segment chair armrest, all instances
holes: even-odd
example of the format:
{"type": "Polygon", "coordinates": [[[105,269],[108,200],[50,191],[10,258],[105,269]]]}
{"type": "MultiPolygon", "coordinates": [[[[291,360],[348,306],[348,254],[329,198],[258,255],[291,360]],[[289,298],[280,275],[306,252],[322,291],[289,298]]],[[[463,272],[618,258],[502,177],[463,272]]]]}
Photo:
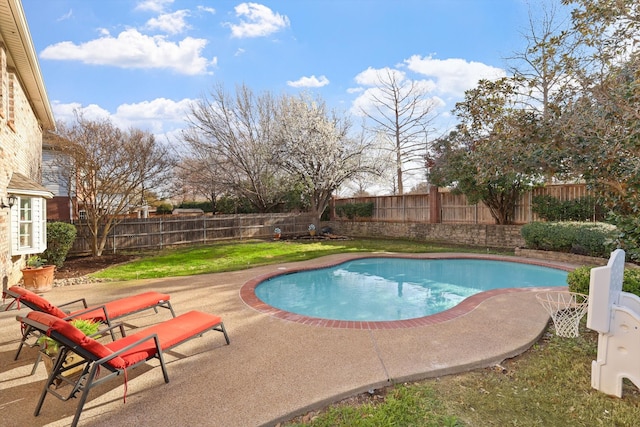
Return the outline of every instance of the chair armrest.
{"type": "Polygon", "coordinates": [[[107,311],[106,306],[107,305],[99,305],[101,306],[96,306],[88,307],[82,310],[73,312],[72,315],[67,316],[62,320],[71,320],[74,318],[84,314],[90,313],[94,311],[102,311],[104,315],[104,317],[108,322],[109,318],[107,311]]]}
{"type": "Polygon", "coordinates": [[[65,303],[57,305],[59,307],[66,307],[66,306],[80,302],[82,302],[82,304],[84,308],[88,308],[88,306],[85,298],[80,298],[75,300],[69,301],[65,303]]]}
{"type": "Polygon", "coordinates": [[[159,338],[157,334],[153,333],[138,340],[103,358],[95,362],[96,365],[102,365],[106,363],[110,360],[139,345],[143,343],[152,339],[154,340],[156,348],[156,355],[162,352],[160,345],[159,338]]]}
{"type": "Polygon", "coordinates": [[[103,328],[99,330],[93,334],[88,335],[90,338],[101,337],[107,334],[108,333],[112,333],[113,329],[119,328],[120,330],[121,337],[126,337],[126,333],[124,328],[124,324],[121,322],[117,323],[115,323],[105,328],[103,328]]]}

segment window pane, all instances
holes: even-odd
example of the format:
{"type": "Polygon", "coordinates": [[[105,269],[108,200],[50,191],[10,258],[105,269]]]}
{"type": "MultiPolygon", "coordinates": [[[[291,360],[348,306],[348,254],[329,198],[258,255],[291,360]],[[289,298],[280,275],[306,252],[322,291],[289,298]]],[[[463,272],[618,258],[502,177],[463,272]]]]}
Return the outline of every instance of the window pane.
{"type": "Polygon", "coordinates": [[[21,223],[20,226],[20,246],[23,247],[30,247],[32,239],[31,240],[32,231],[31,233],[32,228],[32,224],[30,223],[21,223]]]}
{"type": "Polygon", "coordinates": [[[22,248],[28,248],[33,246],[33,234],[32,211],[32,205],[33,207],[32,199],[27,197],[20,197],[19,237],[19,246],[22,248]]]}
{"type": "Polygon", "coordinates": [[[20,201],[20,221],[31,221],[32,215],[32,203],[30,198],[22,198],[21,196],[20,201]]]}

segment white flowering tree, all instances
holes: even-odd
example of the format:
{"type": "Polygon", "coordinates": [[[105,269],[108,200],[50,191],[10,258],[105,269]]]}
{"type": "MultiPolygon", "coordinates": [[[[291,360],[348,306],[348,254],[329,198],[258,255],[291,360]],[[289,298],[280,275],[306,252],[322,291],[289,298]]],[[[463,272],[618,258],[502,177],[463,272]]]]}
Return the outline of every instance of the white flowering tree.
{"type": "Polygon", "coordinates": [[[363,137],[350,137],[351,123],[349,119],[328,111],[324,102],[318,99],[311,99],[306,93],[296,97],[286,95],[280,98],[273,140],[274,152],[274,163],[290,174],[295,181],[301,183],[304,195],[308,198],[311,212],[318,221],[328,205],[334,191],[345,182],[364,173],[375,173],[376,169],[367,159],[366,152],[371,146],[363,137]]]}

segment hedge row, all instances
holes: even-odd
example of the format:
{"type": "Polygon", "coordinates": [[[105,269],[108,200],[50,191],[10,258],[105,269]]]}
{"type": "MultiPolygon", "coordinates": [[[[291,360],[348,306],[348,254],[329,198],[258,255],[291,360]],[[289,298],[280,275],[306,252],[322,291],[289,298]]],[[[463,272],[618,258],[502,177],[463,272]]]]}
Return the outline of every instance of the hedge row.
{"type": "Polygon", "coordinates": [[[616,240],[618,233],[615,226],[604,223],[564,222],[534,222],[523,225],[521,232],[527,248],[532,249],[562,252],[598,257],[608,257],[611,251],[616,248],[616,240]]]}
{"type": "Polygon", "coordinates": [[[346,217],[351,220],[358,218],[370,218],[373,216],[374,208],[374,202],[358,202],[356,203],[352,203],[344,204],[336,206],[335,211],[337,216],[342,217],[346,217]]]}
{"type": "MultiPolygon", "coordinates": [[[[569,291],[584,294],[589,294],[590,274],[592,266],[582,266],[568,273],[567,280],[569,291]]],[[[622,290],[636,295],[640,296],[640,269],[633,269],[625,268],[624,273],[622,290]]]]}

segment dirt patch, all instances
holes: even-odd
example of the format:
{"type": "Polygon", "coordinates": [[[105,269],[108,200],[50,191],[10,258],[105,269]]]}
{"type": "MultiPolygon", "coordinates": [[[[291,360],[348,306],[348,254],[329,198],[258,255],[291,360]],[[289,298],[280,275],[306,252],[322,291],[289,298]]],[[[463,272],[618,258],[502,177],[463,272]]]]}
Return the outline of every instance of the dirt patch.
{"type": "Polygon", "coordinates": [[[67,258],[61,268],[56,269],[55,276],[56,279],[65,279],[81,277],[95,272],[101,270],[110,266],[127,262],[137,258],[136,256],[132,255],[111,254],[98,257],[85,256],[81,257],[73,257],[67,258]]]}

